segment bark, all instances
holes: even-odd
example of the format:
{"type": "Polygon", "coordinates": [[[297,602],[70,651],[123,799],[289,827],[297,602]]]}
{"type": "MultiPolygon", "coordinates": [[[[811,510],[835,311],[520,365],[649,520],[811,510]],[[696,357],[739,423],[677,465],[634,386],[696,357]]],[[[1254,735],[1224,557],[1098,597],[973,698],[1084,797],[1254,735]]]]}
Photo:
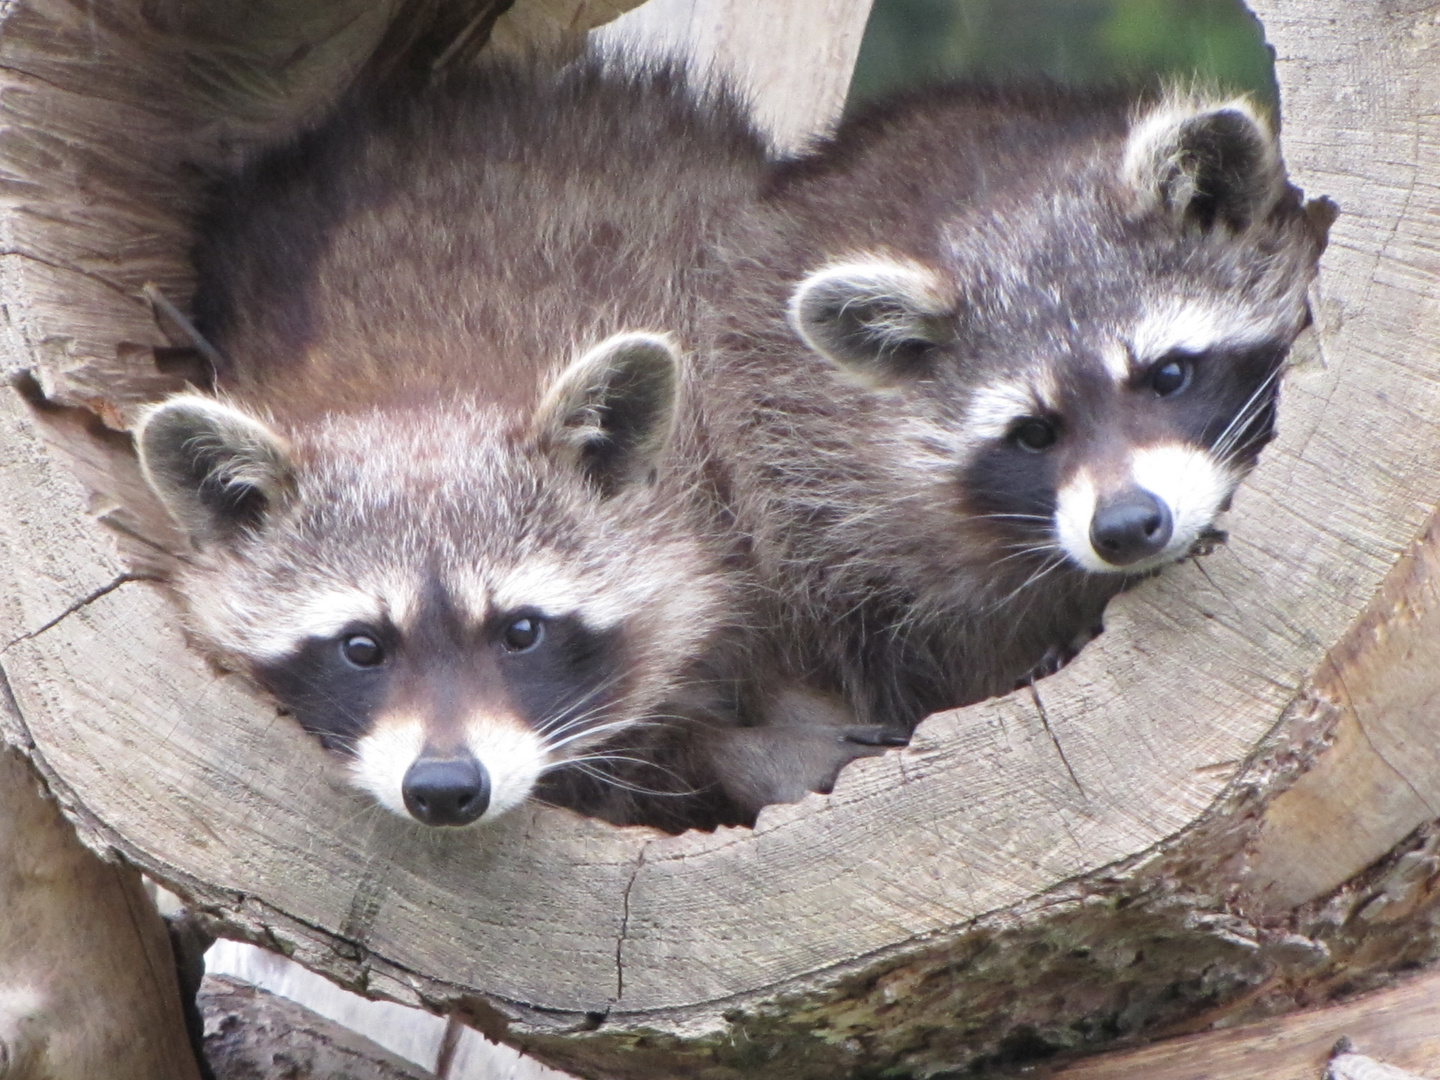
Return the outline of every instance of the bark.
{"type": "MultiPolygon", "coordinates": [[[[464,1016],[490,1034],[581,1076],[746,1078],[932,1074],[1261,1018],[1376,985],[1438,956],[1440,746],[1433,736],[1440,612],[1435,581],[1440,454],[1434,277],[1440,266],[1440,35],[1431,5],[1393,0],[1257,1],[1278,59],[1288,163],[1300,187],[1339,206],[1314,299],[1316,324],[1285,383],[1279,438],[1236,499],[1229,545],[1203,561],[1178,566],[1113,603],[1104,635],[1067,668],[1028,691],[929,719],[910,748],[851,766],[831,795],[765,811],[756,829],[665,837],[530,808],[484,834],[433,835],[374,811],[337,781],[337,766],[291,724],[186,650],[172,609],[100,519],[143,533],[143,521],[87,494],[84,470],[124,470],[124,444],[93,438],[64,406],[89,403],[115,426],[178,378],[149,362],[165,342],[139,292],[147,279],[184,301],[184,212],[194,194],[176,163],[297,122],[387,41],[386,26],[337,16],[340,5],[278,6],[263,49],[159,33],[130,6],[26,0],[3,11],[6,186],[0,264],[8,302],[0,358],[31,398],[0,397],[0,659],[19,708],[7,736],[30,754],[89,845],[123,856],[186,896],[215,929],[281,950],[353,989],[464,1016]],[[297,57],[278,74],[254,58],[297,57]]],[[[745,9],[746,53],[774,52],[802,0],[745,9]]],[[[840,83],[830,47],[814,51],[827,74],[785,86],[840,83]]]]}
{"type": "Polygon", "coordinates": [[[209,976],[202,985],[198,1001],[205,1020],[205,1051],[216,1080],[267,1080],[282,1077],[286,1080],[435,1080],[434,1074],[400,1058],[367,1039],[295,1003],[238,980],[209,976]]]}

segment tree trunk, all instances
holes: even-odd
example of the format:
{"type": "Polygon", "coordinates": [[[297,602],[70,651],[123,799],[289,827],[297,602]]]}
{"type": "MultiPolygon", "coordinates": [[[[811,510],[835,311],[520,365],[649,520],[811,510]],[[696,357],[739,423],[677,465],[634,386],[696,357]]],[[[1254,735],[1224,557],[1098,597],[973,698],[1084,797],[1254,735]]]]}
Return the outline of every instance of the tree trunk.
{"type": "MultiPolygon", "coordinates": [[[[19,708],[9,738],[27,749],[90,846],[119,853],[183,894],[220,932],[276,948],[354,989],[457,1014],[539,1058],[588,1077],[649,1077],[697,1071],[716,1080],[934,1073],[1230,1023],[1328,1000],[1434,959],[1440,866],[1440,746],[1431,723],[1440,682],[1440,525],[1432,520],[1440,492],[1440,312],[1432,297],[1440,256],[1440,28],[1431,5],[1393,0],[1264,0],[1255,5],[1278,57],[1288,166],[1308,196],[1339,204],[1314,299],[1316,322],[1285,382],[1279,438],[1236,498],[1229,545],[1204,560],[1176,567],[1112,603],[1105,634],[1062,672],[1021,693],[930,718],[909,748],[852,765],[831,795],[765,810],[756,829],[668,837],[532,807],[485,833],[431,833],[368,809],[318,747],[234,680],[217,677],[184,646],[173,610],[99,520],[134,530],[132,520],[87,497],[76,470],[125,468],[123,444],[61,437],[77,423],[62,407],[88,403],[116,426],[177,379],[149,364],[151,347],[165,345],[139,289],[150,278],[177,300],[186,297],[184,212],[193,194],[178,161],[223,154],[230,142],[290,125],[328,99],[343,75],[395,47],[394,5],[257,5],[250,21],[209,20],[246,41],[196,37],[199,14],[234,15],[226,3],[172,5],[189,23],[164,23],[166,6],[20,0],[3,10],[6,187],[1,265],[8,300],[0,357],[34,404],[2,397],[0,656],[19,708]]],[[[736,25],[768,48],[805,0],[772,0],[736,25]]],[[[816,48],[820,74],[782,85],[833,87],[838,49],[816,48]]]]}

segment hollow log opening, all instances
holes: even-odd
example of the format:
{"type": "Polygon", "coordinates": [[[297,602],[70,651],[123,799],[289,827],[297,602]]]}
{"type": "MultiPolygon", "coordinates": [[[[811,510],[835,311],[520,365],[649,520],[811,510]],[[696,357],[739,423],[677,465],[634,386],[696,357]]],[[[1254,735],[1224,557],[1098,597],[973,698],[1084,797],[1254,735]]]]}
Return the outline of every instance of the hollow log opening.
{"type": "MultiPolygon", "coordinates": [[[[832,794],[764,810],[755,828],[675,835],[611,827],[545,807],[522,808],[485,833],[438,834],[378,812],[340,782],[336,764],[297,728],[186,648],[172,607],[154,584],[155,525],[134,515],[142,497],[95,497],[129,466],[124,430],[140,405],[184,384],[144,286],[186,305],[188,225],[206,165],[315,116],[362,66],[389,62],[435,13],[421,0],[323,5],[20,2],[2,14],[5,216],[3,374],[21,393],[0,394],[0,671],[15,708],[0,710],[6,740],[29,755],[86,844],[175,888],[214,932],[276,949],[352,989],[448,1013],[577,1075],[636,1078],[695,1071],[709,1077],[931,1076],[1274,1014],[1367,987],[1436,958],[1440,741],[1434,737],[1437,507],[1440,491],[1437,271],[1440,267],[1440,27],[1430,6],[1373,0],[1257,0],[1285,106],[1284,153],[1294,183],[1339,205],[1312,302],[1315,321],[1286,379],[1278,438],[1235,499],[1230,543],[1202,562],[1179,565],[1112,602],[1105,634],[1060,673],[1016,694],[929,718],[908,748],[850,766],[832,794]]],[[[622,3],[436,3],[454,39],[503,45],[600,22],[622,3]]],[[[763,67],[810,9],[738,4],[727,47],[763,67]]]]}

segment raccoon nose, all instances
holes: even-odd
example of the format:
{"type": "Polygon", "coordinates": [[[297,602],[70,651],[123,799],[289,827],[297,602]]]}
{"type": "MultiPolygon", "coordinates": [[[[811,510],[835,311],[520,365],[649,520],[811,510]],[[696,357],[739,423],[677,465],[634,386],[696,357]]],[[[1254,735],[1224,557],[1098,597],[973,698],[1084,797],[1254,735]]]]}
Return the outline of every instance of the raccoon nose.
{"type": "Polygon", "coordinates": [[[420,757],[408,769],[402,781],[402,792],[405,806],[418,821],[431,826],[461,826],[473,822],[485,812],[490,800],[490,783],[485,768],[471,756],[443,758],[420,757]]]}
{"type": "Polygon", "coordinates": [[[1136,486],[1100,501],[1092,518],[1090,538],[1094,550],[1104,561],[1118,567],[1128,566],[1163,550],[1172,536],[1173,524],[1170,512],[1165,503],[1149,492],[1136,486]]]}

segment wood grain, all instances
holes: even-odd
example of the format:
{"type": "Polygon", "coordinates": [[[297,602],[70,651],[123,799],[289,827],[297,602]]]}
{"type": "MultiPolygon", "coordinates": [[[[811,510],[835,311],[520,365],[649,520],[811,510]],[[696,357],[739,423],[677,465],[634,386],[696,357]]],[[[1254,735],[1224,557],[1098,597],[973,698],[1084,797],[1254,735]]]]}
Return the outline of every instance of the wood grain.
{"type": "Polygon", "coordinates": [[[631,45],[652,53],[687,56],[700,67],[714,67],[755,104],[757,122],[779,152],[799,151],[814,136],[828,132],[841,114],[871,6],[871,0],[809,0],[805,3],[777,3],[772,0],[651,0],[600,31],[600,40],[631,45]]]}
{"type": "MultiPolygon", "coordinates": [[[[1111,605],[1105,634],[1068,668],[1028,692],[931,718],[908,749],[852,766],[831,795],[765,811],[757,828],[673,837],[610,828],[537,806],[482,834],[436,835],[372,810],[334,781],[335,766],[285,718],[187,653],[166,598],[140,580],[97,520],[102,511],[18,396],[0,395],[0,659],[21,713],[14,729],[90,844],[115,850],[186,895],[222,931],[270,945],[359,991],[463,1014],[489,1032],[585,1075],[644,1076],[705,1065],[709,1076],[815,1078],[891,1068],[924,1072],[1019,1056],[1025,1047],[1072,1048],[1322,999],[1346,983],[1433,958],[1435,890],[1426,885],[1388,925],[1349,918],[1435,853],[1412,833],[1440,804],[1429,710],[1437,669],[1426,661],[1427,580],[1396,564],[1426,530],[1440,493],[1440,315],[1432,294],[1440,236],[1438,36],[1431,7],[1376,1],[1259,3],[1280,62],[1287,160],[1307,194],[1340,204],[1315,299],[1316,324],[1285,384],[1279,438],[1236,500],[1228,547],[1149,582],[1111,605]],[[1291,784],[1318,758],[1331,777],[1291,784]]],[[[184,5],[241,38],[233,47],[155,31],[129,4],[110,5],[97,22],[78,2],[27,0],[0,12],[4,251],[0,268],[11,317],[0,328],[5,373],[28,371],[61,403],[112,399],[118,421],[165,383],[123,346],[162,340],[135,290],[150,277],[185,295],[183,211],[195,197],[179,161],[294,125],[386,39],[385,25],[272,15],[253,49],[217,6],[184,5]],[[240,75],[164,87],[166,71],[208,72],[237,55],[240,75]],[[317,57],[283,71],[287,98],[256,57],[317,57]]],[[[782,58],[821,5],[735,2],[722,29],[684,31],[707,56],[755,55],[754,90],[782,143],[833,118],[864,3],[850,5],[826,48],[782,58]]]]}
{"type": "Polygon", "coordinates": [[[198,998],[205,1021],[206,1056],[217,1080],[247,1080],[274,1075],[279,1070],[298,1080],[318,1080],[343,1077],[347,1080],[437,1080],[433,1073],[412,1064],[364,1038],[291,1001],[236,980],[207,976],[198,998]]]}
{"type": "MultiPolygon", "coordinates": [[[[6,1077],[105,1077],[109,1080],[200,1080],[186,1031],[174,963],[164,924],[145,895],[138,874],[128,867],[106,864],[81,845],[56,805],[44,796],[38,778],[25,759],[11,749],[0,749],[0,900],[5,914],[0,924],[0,1069],[6,1077]]],[[[0,715],[11,708],[0,681],[0,715]]]]}
{"type": "Polygon", "coordinates": [[[1410,979],[1394,988],[1323,1009],[1304,1012],[1254,1025],[1163,1042],[1137,1051],[1104,1055],[1051,1071],[1056,1080],[1253,1080],[1321,1080],[1336,1041],[1347,1036],[1364,1055],[1390,1066],[1426,1076],[1440,1076],[1440,975],[1410,979]]]}

